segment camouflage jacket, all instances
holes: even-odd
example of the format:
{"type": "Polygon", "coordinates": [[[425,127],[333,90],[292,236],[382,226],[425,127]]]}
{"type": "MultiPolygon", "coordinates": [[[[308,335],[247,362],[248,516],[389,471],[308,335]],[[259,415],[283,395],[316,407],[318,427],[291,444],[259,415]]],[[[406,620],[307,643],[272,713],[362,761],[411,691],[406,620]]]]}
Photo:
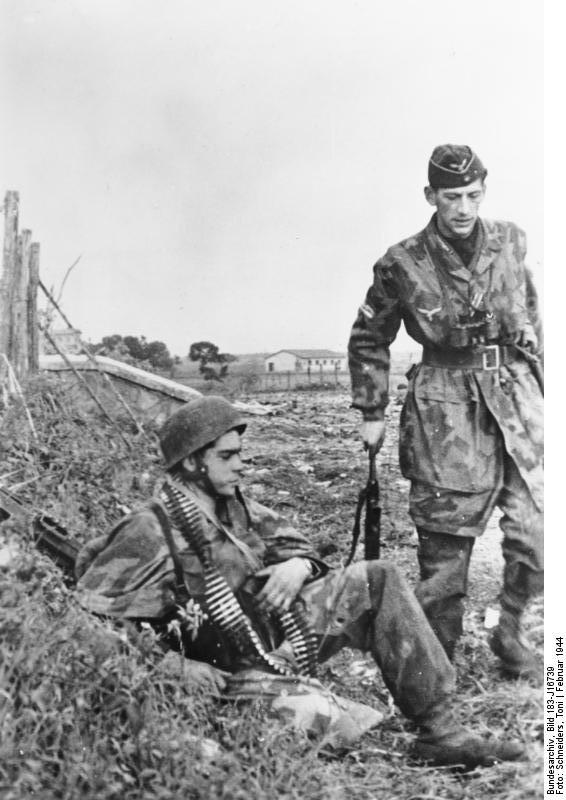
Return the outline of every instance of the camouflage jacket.
{"type": "MultiPolygon", "coordinates": [[[[176,582],[172,557],[160,523],[150,505],[125,517],[107,534],[93,540],[80,551],[76,566],[78,600],[87,610],[105,616],[156,621],[168,620],[174,616],[179,598],[175,588],[176,582]]],[[[222,516],[208,515],[202,517],[214,564],[245,607],[246,614],[254,621],[253,592],[257,589],[251,576],[262,567],[285,561],[294,556],[307,558],[317,564],[321,574],[327,571],[326,565],[318,559],[307,539],[279,515],[253,500],[230,498],[222,509],[222,516]]],[[[182,565],[186,586],[191,598],[186,617],[188,632],[188,656],[209,662],[226,669],[233,669],[239,657],[222,635],[199,617],[205,591],[203,567],[195,551],[173,526],[172,534],[182,565]]],[[[264,630],[265,636],[272,636],[272,631],[264,630]]],[[[257,625],[264,622],[258,618],[257,625]]]]}
{"type": "MultiPolygon", "coordinates": [[[[459,317],[468,313],[471,299],[480,296],[498,325],[498,344],[529,340],[540,354],[542,347],[542,331],[533,279],[525,264],[526,242],[524,233],[512,223],[482,219],[474,257],[468,268],[439,233],[434,216],[424,230],[389,249],[374,267],[374,280],[357,315],[348,345],[354,407],[361,410],[365,419],[382,419],[388,401],[389,349],[403,321],[408,334],[424,347],[456,351],[451,334],[459,317]]],[[[404,475],[438,487],[477,492],[492,487],[499,437],[493,435],[498,429],[503,435],[504,447],[514,460],[538,504],[542,497],[542,397],[528,364],[521,359],[492,372],[437,367],[422,364],[412,371],[401,421],[400,456],[404,475]]]]}

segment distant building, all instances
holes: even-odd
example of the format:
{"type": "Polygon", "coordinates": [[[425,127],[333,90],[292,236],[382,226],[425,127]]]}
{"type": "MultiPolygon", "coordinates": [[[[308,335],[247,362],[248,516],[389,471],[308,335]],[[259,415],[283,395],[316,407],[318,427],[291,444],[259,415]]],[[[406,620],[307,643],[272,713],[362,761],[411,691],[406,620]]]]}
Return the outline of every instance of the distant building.
{"type": "Polygon", "coordinates": [[[282,350],[265,357],[265,372],[269,373],[280,372],[298,372],[311,373],[344,371],[347,367],[347,358],[346,354],[328,350],[304,350],[282,350]]]}
{"type": "MultiPolygon", "coordinates": [[[[76,329],[71,329],[67,328],[58,330],[50,329],[49,333],[59,350],[66,354],[80,354],[82,350],[81,331],[76,329]]],[[[48,355],[58,352],[55,348],[44,336],[40,335],[39,344],[39,349],[41,354],[48,355]]]]}

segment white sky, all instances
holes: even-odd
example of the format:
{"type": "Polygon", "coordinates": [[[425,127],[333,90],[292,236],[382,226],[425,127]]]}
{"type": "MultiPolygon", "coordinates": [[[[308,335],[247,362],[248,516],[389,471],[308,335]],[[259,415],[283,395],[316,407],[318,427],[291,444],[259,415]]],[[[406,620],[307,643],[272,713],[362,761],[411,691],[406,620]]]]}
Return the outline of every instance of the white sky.
{"type": "Polygon", "coordinates": [[[65,288],[62,305],[75,326],[92,342],[112,332],[164,340],[174,354],[185,355],[194,340],[210,339],[226,351],[237,353],[296,347],[345,348],[350,326],[371,279],[371,266],[387,246],[423,227],[432,211],[422,196],[428,156],[438,142],[470,143],[490,170],[484,215],[512,219],[527,230],[531,263],[540,286],[543,251],[542,4],[537,0],[480,0],[464,6],[445,0],[334,1],[193,0],[0,0],[1,104],[4,122],[0,132],[0,191],[20,191],[20,228],[29,227],[40,244],[42,281],[58,288],[69,265],[82,255],[65,288]]]}

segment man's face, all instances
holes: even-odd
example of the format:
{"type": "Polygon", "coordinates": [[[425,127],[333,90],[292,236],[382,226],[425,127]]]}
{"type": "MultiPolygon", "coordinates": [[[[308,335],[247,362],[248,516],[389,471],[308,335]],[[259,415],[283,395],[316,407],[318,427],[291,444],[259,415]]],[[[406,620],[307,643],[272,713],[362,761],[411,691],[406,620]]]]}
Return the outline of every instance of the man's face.
{"type": "Polygon", "coordinates": [[[233,430],[219,437],[212,446],[205,451],[202,460],[208,471],[208,476],[216,492],[220,495],[227,497],[234,496],[236,488],[240,481],[241,473],[244,468],[240,455],[241,449],[241,437],[237,430],[233,430]]]}
{"type": "Polygon", "coordinates": [[[460,187],[434,189],[429,186],[425,187],[425,197],[430,204],[436,207],[438,225],[441,233],[453,238],[466,238],[472,232],[479,213],[479,207],[485,196],[485,184],[479,179],[468,185],[460,187]]]}

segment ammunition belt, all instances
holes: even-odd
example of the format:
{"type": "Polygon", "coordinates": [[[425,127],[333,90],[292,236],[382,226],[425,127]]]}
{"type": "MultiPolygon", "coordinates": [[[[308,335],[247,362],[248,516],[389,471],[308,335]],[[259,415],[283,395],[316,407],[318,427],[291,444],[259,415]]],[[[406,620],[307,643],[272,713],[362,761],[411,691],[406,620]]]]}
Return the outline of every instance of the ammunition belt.
{"type": "MultiPolygon", "coordinates": [[[[165,483],[161,491],[161,498],[172,521],[186,540],[195,550],[203,566],[206,609],[211,619],[222,631],[241,654],[255,656],[272,671],[284,675],[293,675],[293,670],[266,651],[261,640],[231,589],[212,561],[209,544],[206,538],[199,509],[183,490],[171,483],[165,483]]],[[[299,671],[303,674],[315,675],[317,667],[317,640],[299,604],[295,602],[287,612],[274,614],[284,636],[289,642],[293,650],[299,671]]]]}

